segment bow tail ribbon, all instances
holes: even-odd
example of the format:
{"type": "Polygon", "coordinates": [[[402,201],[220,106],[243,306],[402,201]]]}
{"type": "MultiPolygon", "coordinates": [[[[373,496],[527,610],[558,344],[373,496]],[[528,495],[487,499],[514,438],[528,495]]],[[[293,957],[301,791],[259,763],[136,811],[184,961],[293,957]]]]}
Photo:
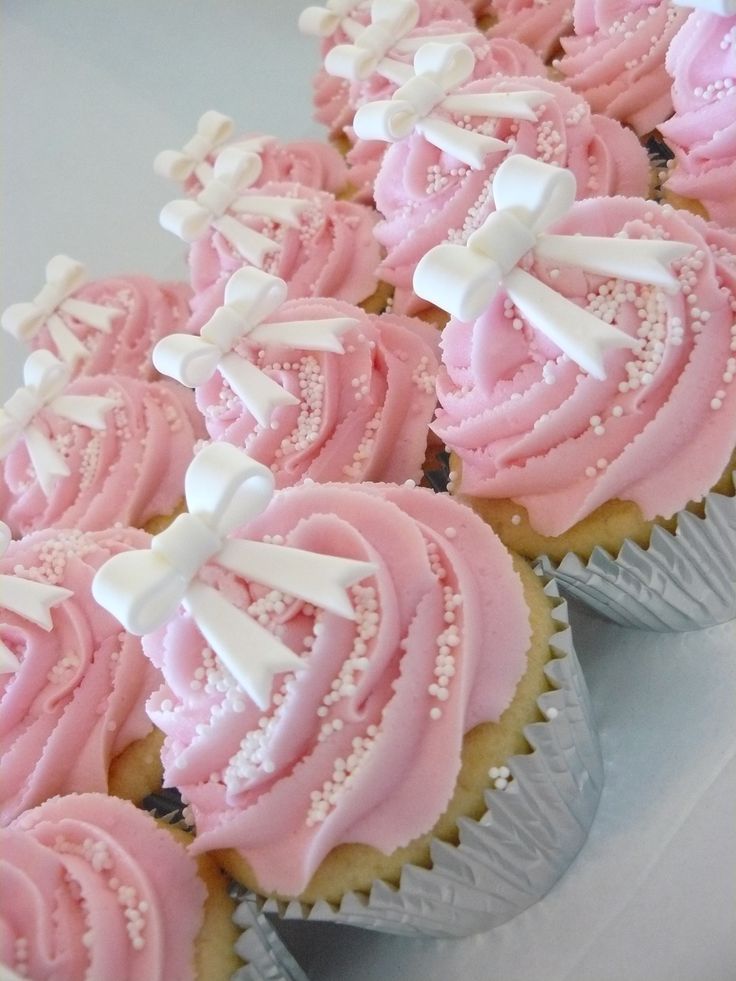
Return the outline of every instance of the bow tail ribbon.
{"type": "Polygon", "coordinates": [[[233,539],[226,543],[217,558],[217,563],[247,579],[252,579],[351,620],[355,619],[354,609],[347,591],[349,587],[375,573],[376,567],[371,563],[260,542],[233,539]]]}
{"type": "Polygon", "coordinates": [[[451,122],[435,117],[428,117],[417,121],[416,131],[420,133],[433,145],[468,165],[477,169],[481,168],[488,153],[495,151],[508,150],[508,144],[501,140],[470,130],[464,129],[451,122]]]}
{"type": "Polygon", "coordinates": [[[70,470],[68,466],[47,436],[36,425],[28,425],[24,431],[26,445],[32,466],[36,474],[40,486],[44,494],[49,498],[57,479],[70,475],[70,470]]]}
{"type": "Polygon", "coordinates": [[[259,267],[263,264],[267,255],[280,250],[280,245],[266,236],[244,225],[230,215],[225,215],[211,223],[212,227],[220,233],[236,250],[245,260],[259,267]]]}
{"type": "Polygon", "coordinates": [[[264,372],[247,360],[233,353],[228,353],[220,360],[219,367],[220,372],[243,403],[246,408],[262,427],[268,426],[273,412],[280,406],[299,404],[299,399],[284,389],[264,372]]]}
{"type": "Polygon", "coordinates": [[[610,238],[590,236],[551,235],[543,233],[539,235],[535,247],[535,254],[540,258],[572,265],[592,273],[660,287],[670,293],[678,291],[678,281],[668,267],[670,262],[686,257],[692,250],[691,244],[655,239],[610,238]]]}
{"type": "Polygon", "coordinates": [[[105,414],[116,406],[115,400],[99,396],[67,396],[63,395],[55,397],[49,404],[49,408],[57,415],[90,429],[102,430],[106,428],[105,414]]]}
{"type": "Polygon", "coordinates": [[[358,321],[351,318],[327,318],[322,320],[294,321],[282,323],[269,323],[259,325],[250,332],[249,339],[256,342],[266,344],[282,344],[290,348],[337,353],[341,354],[345,352],[339,336],[358,325],[358,321]]]}
{"type": "Polygon", "coordinates": [[[193,618],[206,641],[221,662],[233,676],[238,684],[262,710],[269,706],[274,676],[283,672],[296,670],[304,666],[304,662],[289,648],[245,613],[235,607],[215,589],[195,580],[190,586],[182,603],[193,618]]]}
{"type": "Polygon", "coordinates": [[[124,312],[119,309],[113,308],[73,298],[68,298],[60,305],[60,310],[72,316],[81,322],[104,333],[110,333],[115,320],[124,312]]]}
{"type": "Polygon", "coordinates": [[[605,353],[611,348],[634,348],[636,340],[621,330],[606,323],[556,292],[523,270],[515,268],[504,277],[504,285],[510,298],[528,322],[547,337],[580,367],[599,380],[607,378],[603,361],[605,353]]]}
{"type": "Polygon", "coordinates": [[[447,97],[442,104],[442,109],[454,113],[473,116],[496,118],[522,119],[528,121],[537,121],[535,109],[551,100],[550,94],[542,91],[529,90],[489,93],[485,94],[475,93],[461,94],[447,97]]]}
{"type": "Polygon", "coordinates": [[[86,359],[88,355],[87,349],[66,324],[57,314],[52,314],[46,322],[49,333],[57,349],[65,362],[73,365],[76,361],[86,359]]]}
{"type": "Polygon", "coordinates": [[[291,227],[298,227],[302,213],[309,203],[306,199],[291,198],[262,195],[255,195],[238,199],[233,205],[233,210],[237,213],[243,213],[251,216],[268,218],[291,227]]]}
{"type": "Polygon", "coordinates": [[[0,640],[0,675],[17,672],[20,667],[20,661],[4,643],[0,640]]]}
{"type": "Polygon", "coordinates": [[[73,594],[71,590],[46,583],[22,578],[16,576],[0,575],[0,606],[13,612],[47,631],[52,630],[51,607],[65,600],[73,594]]]}

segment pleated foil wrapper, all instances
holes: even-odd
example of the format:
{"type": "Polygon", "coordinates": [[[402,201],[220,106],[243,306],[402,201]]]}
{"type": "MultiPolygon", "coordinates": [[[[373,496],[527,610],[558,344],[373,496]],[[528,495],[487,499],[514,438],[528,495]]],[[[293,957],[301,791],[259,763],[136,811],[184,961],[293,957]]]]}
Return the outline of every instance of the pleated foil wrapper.
{"type": "Polygon", "coordinates": [[[431,845],[432,869],[405,866],[398,888],[376,880],[369,895],[348,892],[338,907],[323,901],[307,908],[298,902],[260,901],[262,910],[289,919],[340,923],[406,936],[461,937],[488,930],[506,922],[542,898],[567,869],[585,841],[599,801],[603,778],[602,760],[587,690],[574,649],[565,603],[560,600],[555,582],[549,581],[544,592],[558,602],[552,613],[560,628],[550,640],[553,656],[545,671],[555,690],[542,694],[537,702],[546,721],[529,725],[523,730],[533,752],[509,758],[506,765],[510,773],[504,790],[490,774],[485,796],[487,811],[481,820],[459,819],[459,845],[451,845],[435,839],[431,845]]]}
{"type": "Polygon", "coordinates": [[[260,909],[255,897],[247,894],[236,909],[234,920],[244,931],[236,944],[236,952],[247,963],[233,975],[232,981],[308,981],[307,977],[281,940],[272,924],[260,909]]]}
{"type": "MultiPolygon", "coordinates": [[[[736,498],[713,493],[705,497],[705,517],[701,518],[686,511],[679,513],[677,531],[673,534],[655,525],[649,546],[644,549],[627,539],[616,557],[597,547],[586,563],[570,552],[557,564],[544,555],[538,560],[537,568],[557,581],[565,594],[576,598],[602,616],[624,626],[659,631],[687,631],[720,624],[736,617],[736,498]]],[[[736,471],[732,476],[736,485],[736,471]]]]}

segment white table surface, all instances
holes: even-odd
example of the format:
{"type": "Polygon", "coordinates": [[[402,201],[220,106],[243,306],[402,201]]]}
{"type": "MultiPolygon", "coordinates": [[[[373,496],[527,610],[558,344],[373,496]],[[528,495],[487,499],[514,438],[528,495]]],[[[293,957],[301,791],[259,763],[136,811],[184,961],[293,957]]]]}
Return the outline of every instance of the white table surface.
{"type": "MultiPolygon", "coordinates": [[[[488,934],[461,941],[408,940],[341,927],[285,924],[282,934],[313,979],[458,979],[508,981],[730,981],[736,977],[736,623],[688,635],[657,636],[607,625],[576,611],[574,622],[581,660],[593,696],[606,762],[606,786],[590,838],[573,867],[544,900],[508,924],[488,934]]],[[[317,60],[316,45],[298,36],[294,22],[302,0],[5,0],[2,13],[2,306],[35,296],[48,258],[61,251],[85,262],[92,277],[139,270],[161,278],[184,278],[183,246],[158,226],[157,213],[175,189],[152,174],[151,161],[158,149],[182,145],[202,111],[213,107],[234,117],[243,131],[271,132],[285,139],[323,136],[310,117],[310,78],[317,60]]],[[[6,396],[20,381],[20,351],[3,334],[1,392],[6,396]]]]}

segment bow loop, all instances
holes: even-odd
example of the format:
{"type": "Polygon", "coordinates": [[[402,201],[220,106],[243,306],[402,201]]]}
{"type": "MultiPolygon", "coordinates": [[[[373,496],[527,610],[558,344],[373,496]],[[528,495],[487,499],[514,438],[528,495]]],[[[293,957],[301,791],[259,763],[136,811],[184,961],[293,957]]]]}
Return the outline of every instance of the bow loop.
{"type": "Polygon", "coordinates": [[[517,266],[528,252],[539,258],[576,265],[586,271],[634,282],[655,284],[671,291],[679,287],[667,265],[693,251],[690,245],[659,240],[608,239],[544,234],[544,229],[567,213],[575,199],[575,180],[572,173],[519,155],[510,157],[499,166],[492,189],[497,210],[469,237],[466,247],[443,244],[429,251],[418,264],[414,277],[414,291],[467,323],[480,317],[501,285],[526,320],[553,341],[570,358],[596,378],[605,378],[604,355],[611,348],[635,347],[636,339],[597,318],[517,266]]]}
{"type": "Polygon", "coordinates": [[[206,383],[216,371],[223,352],[221,347],[198,336],[179,334],[172,334],[160,340],[155,347],[152,356],[153,364],[160,373],[173,378],[189,388],[195,388],[206,383]]]}
{"type": "Polygon", "coordinates": [[[365,5],[365,0],[328,0],[324,7],[314,6],[309,6],[302,11],[298,20],[298,27],[301,33],[325,38],[331,36],[341,27],[345,28],[345,21],[353,11],[365,5]]]}
{"type": "Polygon", "coordinates": [[[38,407],[49,402],[60,394],[69,382],[71,377],[71,371],[68,365],[60,361],[49,351],[43,349],[34,352],[25,359],[23,370],[23,378],[26,386],[36,391],[39,402],[38,407]]]}
{"type": "Polygon", "coordinates": [[[185,478],[185,494],[188,508],[192,513],[206,516],[209,523],[223,536],[254,519],[266,508],[272,497],[274,488],[274,479],[270,470],[230,444],[221,441],[209,445],[194,458],[187,471],[185,478]]]}
{"type": "Polygon", "coordinates": [[[170,620],[181,603],[185,607],[210,646],[241,687],[263,708],[268,705],[274,674],[303,666],[300,658],[271,633],[253,621],[245,611],[232,605],[222,593],[197,578],[203,563],[215,562],[236,573],[354,618],[353,609],[345,589],[376,571],[372,564],[246,541],[227,542],[228,533],[252,520],[266,508],[274,491],[271,471],[228,443],[212,443],[203,448],[190,466],[185,477],[185,492],[189,514],[180,515],[163,533],[153,539],[150,551],[123,553],[108,560],[96,574],[91,591],[97,602],[114,614],[129,631],[136,634],[150,633],[170,620]]]}
{"type": "Polygon", "coordinates": [[[246,314],[253,325],[258,324],[268,316],[272,315],[286,300],[288,292],[287,284],[281,279],[256,268],[244,268],[233,274],[226,285],[224,293],[225,304],[234,307],[242,316],[246,314]]]}
{"type": "Polygon", "coordinates": [[[446,44],[435,41],[431,41],[419,47],[414,58],[414,70],[416,75],[435,77],[446,93],[471,79],[475,66],[475,57],[471,48],[463,43],[446,44]]]}

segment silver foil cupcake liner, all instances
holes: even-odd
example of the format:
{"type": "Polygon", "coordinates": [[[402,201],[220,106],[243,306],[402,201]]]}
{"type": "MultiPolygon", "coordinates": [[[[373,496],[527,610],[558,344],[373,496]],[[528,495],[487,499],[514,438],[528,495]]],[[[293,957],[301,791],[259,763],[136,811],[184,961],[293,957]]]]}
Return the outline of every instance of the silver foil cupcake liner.
{"type": "Polygon", "coordinates": [[[233,919],[244,931],[236,944],[236,952],[247,963],[233,975],[232,981],[308,981],[307,977],[282,942],[273,926],[261,910],[255,898],[247,894],[237,908],[233,919]]]}
{"type": "Polygon", "coordinates": [[[627,539],[615,558],[601,548],[596,548],[586,563],[570,552],[558,564],[543,555],[536,567],[547,575],[553,576],[566,594],[580,600],[603,617],[625,626],[660,631],[689,631],[725,622],[736,617],[736,498],[712,493],[705,497],[705,517],[701,518],[683,510],[678,516],[678,527],[674,534],[655,525],[649,545],[645,550],[627,539]]]}
{"type": "MultiPolygon", "coordinates": [[[[543,897],[570,865],[584,842],[598,805],[603,779],[602,760],[585,683],[573,647],[565,602],[559,602],[552,614],[561,628],[550,640],[554,656],[545,670],[555,689],[540,696],[537,702],[546,721],[528,725],[523,732],[534,751],[510,758],[501,776],[490,776],[485,798],[488,810],[481,820],[459,819],[459,845],[451,845],[435,839],[431,845],[432,869],[405,866],[398,889],[376,880],[369,895],[348,892],[338,907],[324,901],[307,908],[298,902],[262,901],[262,910],[290,919],[341,923],[397,934],[459,937],[485,931],[506,922],[543,897]]],[[[554,581],[545,586],[547,596],[560,600],[554,581]]]]}

